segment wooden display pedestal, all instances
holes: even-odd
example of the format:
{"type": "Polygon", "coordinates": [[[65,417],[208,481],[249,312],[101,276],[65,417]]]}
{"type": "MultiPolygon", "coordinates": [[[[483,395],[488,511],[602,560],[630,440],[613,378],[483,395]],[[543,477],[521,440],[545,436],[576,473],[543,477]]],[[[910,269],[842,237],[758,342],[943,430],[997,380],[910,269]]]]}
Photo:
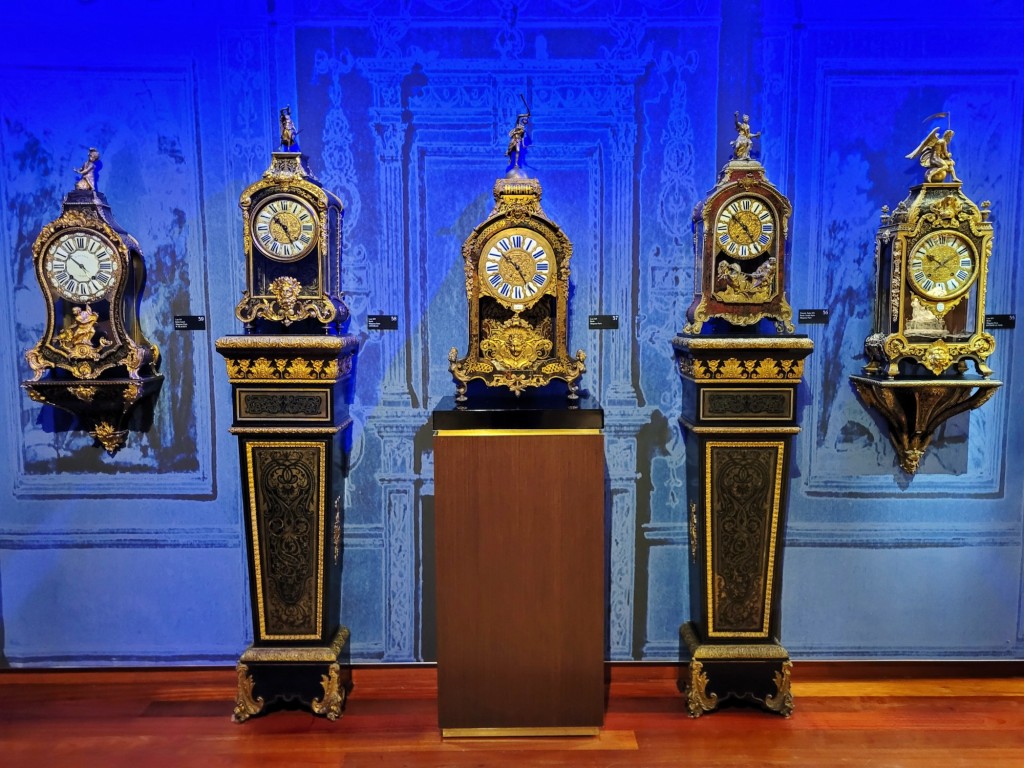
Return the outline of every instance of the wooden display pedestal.
{"type": "Polygon", "coordinates": [[[435,479],[438,685],[439,724],[445,737],[531,735],[595,735],[603,723],[604,701],[605,553],[603,411],[584,400],[574,409],[561,402],[502,401],[496,404],[472,400],[467,407],[457,407],[450,397],[433,414],[435,479]]]}
{"type": "Polygon", "coordinates": [[[779,643],[782,565],[792,437],[797,433],[797,390],[803,375],[804,360],[814,348],[811,340],[801,336],[736,336],[721,337],[699,336],[676,337],[673,342],[683,382],[682,424],[686,437],[690,549],[691,622],[681,628],[682,640],[692,659],[683,676],[689,712],[694,718],[714,709],[726,699],[751,701],[788,717],[792,710],[789,656],[779,643]]]}

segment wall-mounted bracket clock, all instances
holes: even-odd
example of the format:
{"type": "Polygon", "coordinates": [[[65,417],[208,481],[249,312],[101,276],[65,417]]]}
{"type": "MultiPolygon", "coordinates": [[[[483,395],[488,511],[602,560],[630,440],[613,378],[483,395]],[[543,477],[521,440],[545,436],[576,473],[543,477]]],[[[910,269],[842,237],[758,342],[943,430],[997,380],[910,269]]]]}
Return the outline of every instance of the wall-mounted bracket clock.
{"type": "Polygon", "coordinates": [[[934,128],[906,159],[917,159],[925,169],[925,181],[911,187],[908,196],[892,211],[884,205],[875,241],[876,265],[873,328],[864,345],[868,360],[863,376],[850,377],[864,401],[882,413],[890,425],[890,438],[902,469],[909,474],[915,473],[936,429],[953,415],[980,407],[1000,386],[987,362],[995,347],[995,338],[984,329],[988,267],[994,239],[989,200],[976,205],[963,191],[949,147],[954,131],[934,128]],[[968,376],[972,361],[977,375],[968,376]]]}
{"type": "Polygon", "coordinates": [[[132,412],[158,392],[164,378],[158,373],[159,349],[145,337],[140,322],[140,304],[146,280],[145,264],[139,243],[114,220],[109,203],[96,187],[101,166],[99,151],[90,148],[88,159],[77,171],[80,178],[63,200],[61,216],[44,226],[32,246],[34,268],[45,301],[45,325],[42,337],[25,355],[34,377],[22,384],[33,400],[58,407],[79,417],[92,436],[112,455],[126,444],[132,412]]]}

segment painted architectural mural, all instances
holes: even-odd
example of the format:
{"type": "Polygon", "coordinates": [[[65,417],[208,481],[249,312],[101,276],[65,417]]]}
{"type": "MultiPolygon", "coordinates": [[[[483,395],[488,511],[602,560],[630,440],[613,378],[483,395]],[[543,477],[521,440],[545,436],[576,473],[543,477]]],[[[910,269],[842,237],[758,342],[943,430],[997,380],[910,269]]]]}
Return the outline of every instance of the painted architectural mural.
{"type": "MultiPolygon", "coordinates": [[[[795,308],[828,308],[829,324],[799,326],[816,344],[801,397],[783,591],[783,642],[795,657],[1024,657],[1022,594],[1022,428],[1010,418],[1019,353],[1013,331],[1000,331],[991,364],[1005,386],[985,408],[947,423],[912,480],[899,471],[882,422],[857,399],[847,377],[860,371],[872,305],[874,235],[882,205],[894,206],[918,178],[916,163],[903,159],[926,132],[923,117],[948,111],[956,131],[957,168],[972,199],[991,200],[996,237],[987,305],[992,313],[1013,313],[1021,293],[1014,249],[1024,226],[1020,216],[1024,62],[1006,18],[1024,24],[1024,11],[1007,2],[965,23],[956,45],[930,41],[945,26],[887,6],[889,20],[854,22],[783,0],[330,0],[195,4],[147,3],[64,1],[56,24],[68,34],[90,29],[88,48],[23,40],[0,66],[0,242],[6,271],[0,309],[14,324],[0,339],[6,448],[0,479],[0,664],[233,663],[250,638],[236,446],[228,433],[230,387],[213,353],[213,339],[242,331],[234,316],[243,274],[238,196],[270,163],[278,108],[291,104],[301,146],[318,178],[345,204],[342,282],[360,348],[354,379],[345,509],[342,620],[350,629],[354,662],[409,662],[434,658],[433,495],[430,412],[453,389],[446,353],[467,339],[461,242],[489,210],[521,93],[532,109],[531,169],[544,186],[544,208],[574,242],[569,346],[589,353],[582,385],[604,405],[606,418],[609,659],[678,660],[678,627],[687,617],[685,454],[679,428],[680,386],[670,347],[693,291],[692,205],[711,187],[727,154],[733,110],[747,111],[763,133],[761,157],[770,178],[793,202],[790,300],[795,308]],[[142,321],[163,355],[165,382],[152,426],[112,459],[66,421],[23,396],[24,352],[38,336],[44,315],[31,261],[31,244],[43,223],[55,217],[89,145],[104,152],[102,187],[118,219],[141,242],[149,273],[142,321]],[[178,315],[204,315],[205,331],[174,330],[178,315]],[[396,315],[398,330],[368,330],[368,315],[396,315]],[[618,315],[619,330],[589,330],[592,314],[618,315]]],[[[40,11],[18,8],[28,24],[40,11]]]]}

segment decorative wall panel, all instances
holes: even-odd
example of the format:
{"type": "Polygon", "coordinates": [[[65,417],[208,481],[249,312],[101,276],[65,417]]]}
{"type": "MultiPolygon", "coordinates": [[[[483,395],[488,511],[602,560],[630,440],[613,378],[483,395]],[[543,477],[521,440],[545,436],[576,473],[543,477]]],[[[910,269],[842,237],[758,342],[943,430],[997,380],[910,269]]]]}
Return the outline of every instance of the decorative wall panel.
{"type": "MultiPolygon", "coordinates": [[[[241,294],[240,191],[257,176],[275,141],[277,109],[291,104],[313,172],[345,203],[342,284],[361,346],[351,396],[341,608],[355,662],[432,660],[434,651],[433,470],[429,414],[441,397],[453,393],[446,352],[466,340],[461,244],[492,205],[491,188],[506,166],[503,153],[522,93],[532,108],[529,166],[544,187],[543,207],[574,241],[569,344],[589,354],[583,383],[606,411],[609,659],[678,660],[680,624],[688,619],[686,453],[678,426],[680,387],[670,344],[693,294],[691,207],[713,184],[732,135],[718,135],[735,110],[751,113],[769,176],[793,201],[793,308],[829,308],[830,324],[801,326],[817,346],[796,401],[756,406],[795,408],[804,430],[795,440],[783,597],[783,643],[795,657],[1024,657],[1022,426],[1011,415],[1022,360],[1015,331],[998,331],[992,364],[1004,386],[984,409],[948,423],[912,481],[899,474],[882,426],[856,399],[846,377],[860,370],[871,299],[873,238],[882,204],[898,203],[918,169],[903,157],[924,137],[928,115],[949,111],[958,170],[974,200],[991,199],[996,233],[988,302],[991,313],[1014,313],[1021,294],[1015,244],[1024,240],[1020,167],[1024,60],[1017,40],[1024,10],[1003,0],[958,17],[955,40],[934,4],[903,6],[868,0],[857,13],[787,0],[642,0],[612,4],[578,0],[320,0],[205,4],[182,16],[176,4],[108,1],[65,4],[61,18],[45,19],[67,41],[90,29],[92,47],[25,39],[0,64],[0,250],[7,254],[0,310],[15,323],[0,339],[0,412],[7,427],[0,485],[0,664],[232,663],[250,639],[237,452],[225,435],[232,408],[220,370],[211,368],[211,336],[241,332],[232,312],[241,294]],[[113,459],[23,396],[24,354],[42,322],[29,248],[41,224],[55,215],[89,146],[103,152],[101,184],[119,221],[139,238],[150,270],[142,321],[163,353],[165,381],[153,425],[113,459]],[[209,331],[173,331],[173,316],[205,314],[209,331]],[[618,315],[619,330],[589,330],[593,314],[618,315]],[[369,330],[368,316],[395,315],[398,330],[369,330]]],[[[23,3],[5,11],[17,28],[40,28],[43,10],[23,3]]],[[[721,401],[708,408],[754,407],[721,401]]]]}

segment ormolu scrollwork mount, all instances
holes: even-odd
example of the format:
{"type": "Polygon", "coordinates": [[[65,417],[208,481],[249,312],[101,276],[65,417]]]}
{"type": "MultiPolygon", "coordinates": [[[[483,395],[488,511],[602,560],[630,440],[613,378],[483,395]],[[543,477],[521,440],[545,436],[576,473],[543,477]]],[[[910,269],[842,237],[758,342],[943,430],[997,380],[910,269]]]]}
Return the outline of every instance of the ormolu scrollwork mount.
{"type": "Polygon", "coordinates": [[[985,331],[985,302],[988,265],[994,239],[988,200],[977,206],[963,193],[948,146],[954,132],[935,128],[907,158],[918,158],[925,171],[925,182],[911,187],[909,196],[891,213],[884,206],[876,239],[876,285],[873,333],[864,341],[868,361],[863,374],[849,377],[864,403],[879,412],[886,421],[900,468],[909,475],[914,475],[937,429],[951,417],[980,407],[994,395],[1001,382],[994,380],[987,359],[995,349],[995,339],[985,331]],[[967,376],[969,363],[973,361],[977,375],[967,376]]]}

